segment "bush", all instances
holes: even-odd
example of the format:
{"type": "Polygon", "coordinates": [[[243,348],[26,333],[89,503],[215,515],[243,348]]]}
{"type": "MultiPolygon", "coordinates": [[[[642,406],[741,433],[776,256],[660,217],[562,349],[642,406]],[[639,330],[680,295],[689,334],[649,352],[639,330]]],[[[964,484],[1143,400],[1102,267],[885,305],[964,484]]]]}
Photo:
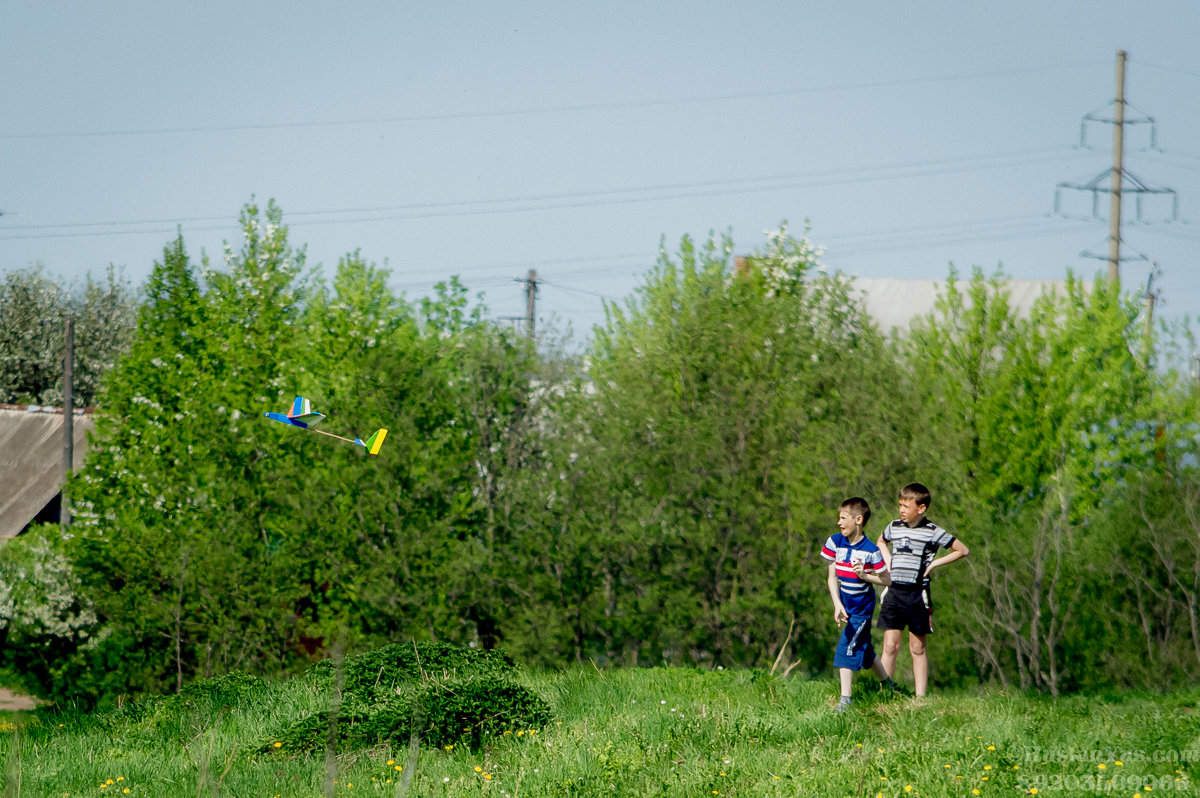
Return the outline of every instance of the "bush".
{"type": "MultiPolygon", "coordinates": [[[[339,751],[381,744],[406,745],[415,732],[422,743],[434,747],[463,743],[477,749],[487,737],[509,732],[544,728],[552,716],[545,700],[510,679],[515,672],[514,662],[501,652],[457,648],[443,644],[390,645],[346,660],[343,698],[333,735],[339,751]]],[[[333,714],[329,710],[302,718],[256,750],[260,753],[301,754],[324,747],[329,737],[333,714]]],[[[324,662],[309,670],[320,681],[331,680],[334,674],[332,663],[324,662]]]]}

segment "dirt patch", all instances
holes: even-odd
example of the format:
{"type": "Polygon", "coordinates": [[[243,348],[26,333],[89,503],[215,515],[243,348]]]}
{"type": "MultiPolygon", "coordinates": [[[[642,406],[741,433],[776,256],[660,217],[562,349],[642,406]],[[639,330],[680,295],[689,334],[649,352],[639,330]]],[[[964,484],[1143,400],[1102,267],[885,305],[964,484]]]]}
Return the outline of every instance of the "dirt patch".
{"type": "Polygon", "coordinates": [[[10,712],[19,711],[27,711],[36,708],[37,704],[36,700],[28,696],[20,695],[4,688],[0,688],[0,711],[6,711],[10,712]]]}

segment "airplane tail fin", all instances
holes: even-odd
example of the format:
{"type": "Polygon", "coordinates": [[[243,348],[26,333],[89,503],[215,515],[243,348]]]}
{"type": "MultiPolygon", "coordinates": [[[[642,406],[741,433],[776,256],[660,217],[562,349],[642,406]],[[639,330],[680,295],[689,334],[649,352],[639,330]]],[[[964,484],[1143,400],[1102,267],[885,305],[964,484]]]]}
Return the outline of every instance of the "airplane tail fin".
{"type": "Polygon", "coordinates": [[[369,454],[374,455],[378,454],[388,433],[388,429],[379,429],[373,434],[363,443],[369,454]]]}

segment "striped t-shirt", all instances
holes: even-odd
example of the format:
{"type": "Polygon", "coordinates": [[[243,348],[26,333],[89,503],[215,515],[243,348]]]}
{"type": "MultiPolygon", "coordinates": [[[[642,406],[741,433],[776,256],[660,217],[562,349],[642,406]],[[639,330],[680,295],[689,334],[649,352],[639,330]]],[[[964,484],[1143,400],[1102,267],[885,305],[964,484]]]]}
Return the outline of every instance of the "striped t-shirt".
{"type": "Polygon", "coordinates": [[[927,566],[934,559],[938,548],[949,548],[956,540],[949,532],[926,519],[922,519],[915,527],[910,527],[901,520],[894,520],[884,529],[881,539],[889,545],[891,553],[890,571],[893,585],[927,587],[930,581],[926,573],[927,566]]]}
{"type": "Polygon", "coordinates": [[[853,569],[854,563],[863,562],[864,573],[878,573],[885,569],[882,555],[876,544],[864,536],[853,544],[840,532],[828,538],[821,552],[822,557],[834,563],[842,603],[848,614],[855,617],[868,616],[874,612],[875,594],[871,584],[860,579],[853,569]]]}

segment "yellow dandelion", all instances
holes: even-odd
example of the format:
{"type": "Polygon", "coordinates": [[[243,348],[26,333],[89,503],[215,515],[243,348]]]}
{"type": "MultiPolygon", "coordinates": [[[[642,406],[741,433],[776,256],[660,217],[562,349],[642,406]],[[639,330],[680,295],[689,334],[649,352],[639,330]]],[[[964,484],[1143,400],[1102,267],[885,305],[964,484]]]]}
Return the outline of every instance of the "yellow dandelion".
{"type": "Polygon", "coordinates": [[[908,793],[912,792],[913,788],[911,784],[905,786],[904,789],[905,792],[908,793]]]}
{"type": "Polygon", "coordinates": [[[119,777],[117,777],[116,782],[120,782],[125,780],[125,777],[121,776],[119,777]]]}
{"type": "Polygon", "coordinates": [[[130,788],[127,787],[123,789],[123,793],[127,793],[126,794],[131,792],[130,788]]]}
{"type": "Polygon", "coordinates": [[[278,748],[282,747],[282,742],[278,741],[277,741],[273,743],[273,747],[278,748]]]}
{"type": "Polygon", "coordinates": [[[402,771],[402,766],[400,765],[395,765],[394,768],[397,772],[402,771]]]}
{"type": "Polygon", "coordinates": [[[1116,760],[1114,764],[1117,766],[1123,766],[1123,762],[1120,760],[1116,760]]]}
{"type": "Polygon", "coordinates": [[[864,746],[860,743],[858,743],[857,742],[856,747],[861,748],[864,746]]]}
{"type": "Polygon", "coordinates": [[[485,773],[484,776],[485,780],[491,780],[493,776],[489,773],[485,773]]]}
{"type": "Polygon", "coordinates": [[[974,788],[972,791],[973,796],[974,795],[978,795],[980,794],[980,790],[978,788],[974,788]]]}
{"type": "Polygon", "coordinates": [[[524,735],[524,731],[523,730],[519,730],[517,733],[518,738],[519,737],[524,735]]]}
{"type": "Polygon", "coordinates": [[[888,777],[884,776],[880,776],[880,780],[882,781],[886,781],[888,777]]]}
{"type": "Polygon", "coordinates": [[[984,768],[985,771],[991,770],[993,766],[989,765],[985,765],[984,768]]]}
{"type": "Polygon", "coordinates": [[[389,766],[396,764],[394,759],[390,759],[385,763],[389,766]]]}
{"type": "Polygon", "coordinates": [[[116,782],[112,779],[111,778],[106,780],[105,784],[108,785],[112,785],[116,782]]]}
{"type": "Polygon", "coordinates": [[[1014,770],[1019,770],[1019,765],[1013,765],[1012,768],[1014,770]]]}
{"type": "Polygon", "coordinates": [[[719,775],[722,776],[726,776],[726,773],[724,772],[720,772],[719,775]]]}
{"type": "Polygon", "coordinates": [[[881,748],[877,748],[877,753],[883,753],[883,749],[881,748]]]}
{"type": "Polygon", "coordinates": [[[1034,787],[1030,789],[1030,794],[1038,794],[1038,788],[1034,787]]]}
{"type": "Polygon", "coordinates": [[[449,745],[444,746],[444,749],[448,751],[452,750],[453,746],[452,744],[447,744],[449,745]]]}
{"type": "Polygon", "coordinates": [[[994,745],[989,745],[988,747],[987,745],[987,750],[992,751],[996,750],[994,745]]]}
{"type": "Polygon", "coordinates": [[[945,764],[944,767],[944,769],[950,769],[951,765],[949,764],[945,764]]]}
{"type": "Polygon", "coordinates": [[[479,766],[475,766],[474,769],[475,772],[482,772],[482,768],[479,766]]]}
{"type": "Polygon", "coordinates": [[[713,789],[712,794],[717,795],[719,795],[719,791],[713,789]]]}
{"type": "Polygon", "coordinates": [[[980,779],[983,781],[986,781],[990,779],[988,778],[990,777],[984,776],[980,779]]]}
{"type": "Polygon", "coordinates": [[[1098,769],[1103,770],[1105,770],[1107,766],[1103,763],[1101,763],[1097,765],[1098,769]]]}

